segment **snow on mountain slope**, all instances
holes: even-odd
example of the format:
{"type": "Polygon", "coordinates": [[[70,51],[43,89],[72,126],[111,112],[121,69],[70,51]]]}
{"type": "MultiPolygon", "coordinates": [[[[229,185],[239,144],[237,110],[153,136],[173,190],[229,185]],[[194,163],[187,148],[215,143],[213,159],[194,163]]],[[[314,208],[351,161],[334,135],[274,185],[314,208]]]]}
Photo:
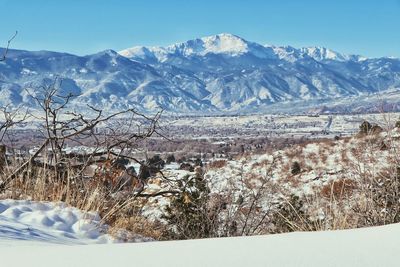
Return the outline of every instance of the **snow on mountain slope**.
{"type": "Polygon", "coordinates": [[[263,46],[250,42],[231,34],[220,34],[184,42],[166,47],[145,47],[122,50],[121,54],[134,60],[149,64],[159,71],[173,75],[173,73],[165,70],[172,67],[181,72],[189,72],[192,77],[200,80],[208,92],[203,99],[209,100],[212,105],[223,111],[233,111],[256,110],[260,107],[265,111],[272,104],[296,100],[323,102],[331,100],[336,101],[338,97],[363,96],[393,88],[398,87],[400,83],[399,74],[400,61],[387,58],[375,59],[368,59],[355,55],[345,55],[323,47],[311,47],[298,49],[288,46],[281,47],[267,45],[263,46]],[[145,55],[134,51],[146,51],[145,55]]]}
{"type": "Polygon", "coordinates": [[[248,53],[254,54],[261,58],[273,58],[277,57],[273,54],[271,49],[266,48],[259,44],[247,41],[235,35],[225,33],[209,36],[171,45],[167,47],[135,47],[126,49],[119,52],[122,55],[129,58],[134,58],[136,57],[144,59],[149,58],[157,58],[161,63],[167,60],[170,55],[180,55],[185,57],[196,56],[204,56],[208,54],[222,54],[236,57],[248,53]]]}
{"type": "Polygon", "coordinates": [[[54,245],[50,246],[44,246],[14,245],[0,248],[1,263],[5,266],[28,266],[33,267],[62,266],[95,266],[100,267],[136,265],[143,266],[263,266],[330,267],[336,266],[347,267],[398,266],[397,256],[400,251],[399,246],[400,224],[352,230],[320,232],[301,232],[263,236],[177,241],[154,242],[148,243],[71,246],[54,245]]]}
{"type": "Polygon", "coordinates": [[[385,91],[400,88],[400,59],[389,58],[368,59],[353,55],[344,55],[329,49],[319,47],[303,48],[298,49],[290,46],[280,46],[261,45],[231,34],[225,33],[191,40],[164,47],[134,47],[118,52],[108,50],[82,57],[69,54],[44,51],[35,52],[10,50],[7,61],[0,63],[0,103],[32,106],[30,99],[26,95],[24,88],[36,88],[44,82],[49,82],[57,75],[65,80],[64,91],[81,95],[72,103],[79,107],[89,104],[108,109],[118,109],[130,106],[134,106],[144,111],[154,111],[160,108],[177,113],[221,113],[267,111],[274,105],[274,110],[293,101],[303,101],[304,110],[326,103],[334,105],[337,99],[352,97],[365,97],[371,94],[381,93],[385,101],[385,91]]]}
{"type": "Polygon", "coordinates": [[[344,55],[329,49],[322,47],[308,47],[306,48],[302,48],[301,51],[305,54],[313,58],[318,61],[327,60],[345,61],[350,59],[350,56],[344,55]]]}
{"type": "Polygon", "coordinates": [[[57,77],[62,78],[61,91],[65,94],[72,93],[78,96],[71,102],[78,107],[88,104],[107,109],[119,109],[134,106],[142,110],[148,108],[153,111],[162,108],[170,110],[178,109],[179,111],[196,110],[214,110],[208,104],[184,92],[178,87],[164,78],[152,67],[146,64],[133,61],[121,56],[114,51],[110,50],[103,51],[96,54],[82,57],[66,54],[42,51],[38,52],[31,52],[10,50],[8,61],[0,63],[0,88],[1,92],[0,103],[18,105],[22,104],[29,107],[35,107],[34,102],[26,93],[24,89],[34,92],[43,84],[50,84],[57,77]]]}
{"type": "Polygon", "coordinates": [[[318,61],[330,60],[341,61],[345,61],[354,59],[358,59],[358,55],[345,55],[323,47],[308,47],[297,49],[290,46],[280,46],[262,45],[248,41],[236,35],[223,33],[196,39],[190,40],[186,42],[178,43],[165,47],[149,47],[137,46],[120,51],[119,53],[127,58],[143,60],[152,60],[156,59],[160,62],[166,62],[169,57],[180,55],[184,57],[205,56],[208,54],[219,54],[236,57],[246,54],[250,54],[261,59],[288,59],[286,56],[292,55],[294,60],[303,59],[308,57],[318,61]]]}

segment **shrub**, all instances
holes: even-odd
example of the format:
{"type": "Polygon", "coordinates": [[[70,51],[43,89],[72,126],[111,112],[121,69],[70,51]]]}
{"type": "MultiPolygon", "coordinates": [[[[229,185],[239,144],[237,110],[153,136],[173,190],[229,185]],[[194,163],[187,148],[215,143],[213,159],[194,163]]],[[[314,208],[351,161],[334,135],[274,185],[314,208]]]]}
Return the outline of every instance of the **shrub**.
{"type": "Polygon", "coordinates": [[[389,149],[388,145],[383,141],[381,141],[379,145],[379,149],[382,151],[387,150],[389,149]]]}
{"type": "Polygon", "coordinates": [[[151,158],[147,159],[145,163],[141,165],[139,172],[139,178],[143,180],[155,175],[156,174],[165,166],[165,161],[161,159],[162,158],[158,155],[156,155],[151,158]]]}
{"type": "Polygon", "coordinates": [[[321,195],[326,198],[330,198],[334,197],[336,199],[340,199],[344,197],[349,197],[352,193],[355,188],[356,188],[356,184],[353,180],[349,179],[340,179],[336,181],[331,181],[321,189],[321,195]]]}
{"type": "Polygon", "coordinates": [[[382,132],[383,131],[382,127],[378,126],[379,125],[376,125],[372,126],[372,127],[370,131],[370,133],[374,134],[378,134],[382,132]]]}
{"type": "Polygon", "coordinates": [[[177,163],[181,164],[182,163],[186,162],[186,157],[183,156],[179,159],[178,159],[177,163]]]}
{"type": "Polygon", "coordinates": [[[158,155],[154,155],[153,157],[147,160],[147,165],[148,165],[154,168],[158,169],[162,169],[165,165],[165,161],[161,159],[162,158],[158,155]]]}
{"type": "Polygon", "coordinates": [[[195,166],[203,167],[203,164],[201,159],[200,158],[196,158],[194,161],[194,166],[197,167],[195,166]]]}
{"type": "Polygon", "coordinates": [[[152,239],[157,240],[165,240],[166,236],[166,231],[165,227],[162,223],[158,222],[152,222],[141,216],[134,216],[130,217],[121,217],[117,218],[108,232],[111,235],[126,242],[135,241],[135,239],[143,240],[143,237],[152,239]]]}
{"type": "Polygon", "coordinates": [[[181,163],[179,167],[180,170],[185,170],[191,172],[195,171],[194,170],[194,168],[191,164],[187,163],[181,163]]]}
{"type": "Polygon", "coordinates": [[[179,183],[179,188],[182,193],[173,197],[170,203],[166,208],[163,217],[168,223],[170,227],[169,234],[172,239],[192,239],[212,237],[216,235],[214,232],[213,218],[208,209],[209,196],[210,190],[204,177],[200,174],[197,174],[193,176],[186,175],[179,183]]]}
{"type": "Polygon", "coordinates": [[[215,161],[211,161],[208,166],[210,167],[208,168],[215,169],[219,169],[225,167],[227,165],[227,161],[225,160],[213,160],[215,161]]]}
{"type": "Polygon", "coordinates": [[[359,216],[358,227],[375,226],[396,223],[400,222],[400,205],[399,201],[400,193],[400,183],[399,179],[400,169],[398,168],[392,168],[379,175],[382,178],[373,179],[365,181],[366,185],[354,209],[359,216]]]}
{"type": "Polygon", "coordinates": [[[372,125],[367,121],[363,121],[361,125],[359,127],[361,135],[362,134],[368,134],[370,131],[372,127],[372,125]]]}
{"type": "Polygon", "coordinates": [[[282,201],[277,207],[272,217],[272,221],[274,228],[273,233],[279,233],[290,232],[300,230],[306,230],[301,227],[304,225],[305,212],[304,209],[304,205],[303,201],[299,196],[292,194],[286,201],[282,201]]]}
{"type": "Polygon", "coordinates": [[[172,162],[176,162],[175,156],[172,154],[171,154],[167,156],[166,163],[169,164],[172,162]]]}
{"type": "Polygon", "coordinates": [[[291,167],[291,173],[294,175],[299,174],[301,171],[301,167],[299,162],[297,161],[293,162],[293,163],[291,167]]]}

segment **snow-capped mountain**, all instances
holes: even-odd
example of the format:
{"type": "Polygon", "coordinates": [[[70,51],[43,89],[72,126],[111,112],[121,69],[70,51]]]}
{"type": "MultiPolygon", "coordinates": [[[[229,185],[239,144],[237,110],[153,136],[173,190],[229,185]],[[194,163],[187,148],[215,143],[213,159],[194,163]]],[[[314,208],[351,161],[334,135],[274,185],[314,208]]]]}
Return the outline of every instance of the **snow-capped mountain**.
{"type": "MultiPolygon", "coordinates": [[[[169,111],[178,112],[208,113],[213,112],[250,112],[277,110],[281,105],[287,106],[295,100],[297,107],[303,107],[323,105],[328,106],[346,98],[357,100],[359,98],[367,99],[371,95],[382,95],[373,99],[385,100],[385,91],[400,88],[400,60],[393,58],[368,59],[357,55],[345,55],[326,48],[318,47],[297,48],[286,46],[261,45],[231,34],[218,34],[164,47],[134,47],[117,52],[109,50],[92,55],[80,56],[46,51],[34,52],[11,50],[6,61],[0,63],[0,87],[1,91],[0,104],[28,104],[29,100],[23,88],[29,87],[33,88],[58,76],[64,78],[63,91],[71,90],[80,96],[75,99],[76,106],[88,103],[112,109],[133,105],[145,111],[151,111],[161,107],[169,111]]],[[[371,101],[371,106],[376,105],[376,100],[371,101]]]]}
{"type": "Polygon", "coordinates": [[[276,56],[272,50],[259,44],[247,41],[235,35],[223,33],[217,35],[205,37],[188,41],[183,43],[179,43],[166,47],[152,47],[148,48],[144,47],[135,47],[120,51],[119,53],[124,56],[130,58],[134,58],[138,57],[144,59],[147,57],[156,59],[160,62],[165,62],[170,57],[174,55],[184,57],[202,57],[208,54],[224,55],[226,56],[237,57],[249,53],[253,54],[261,58],[276,58],[276,56]]]}
{"type": "Polygon", "coordinates": [[[63,94],[73,93],[80,96],[74,99],[74,104],[78,106],[84,106],[88,104],[108,109],[115,109],[124,108],[132,105],[142,110],[153,110],[161,107],[171,111],[194,110],[202,110],[211,111],[216,110],[204,101],[197,99],[174,85],[163,77],[152,66],[130,60],[111,50],[102,51],[96,54],[81,57],[68,54],[43,51],[33,52],[10,50],[6,62],[0,63],[0,87],[1,91],[0,104],[5,105],[10,104],[17,105],[22,104],[33,107],[34,103],[27,92],[34,93],[41,85],[50,83],[57,77],[62,78],[61,89],[63,94]]]}

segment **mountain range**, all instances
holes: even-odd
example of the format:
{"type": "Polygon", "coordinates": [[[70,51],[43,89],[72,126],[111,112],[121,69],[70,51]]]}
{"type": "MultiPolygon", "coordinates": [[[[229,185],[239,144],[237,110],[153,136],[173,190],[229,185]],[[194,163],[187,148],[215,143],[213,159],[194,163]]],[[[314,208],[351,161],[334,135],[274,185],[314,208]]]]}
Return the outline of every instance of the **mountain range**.
{"type": "Polygon", "coordinates": [[[289,46],[262,45],[231,34],[218,34],[164,47],[152,47],[138,46],[119,51],[107,50],[91,55],[83,56],[47,51],[35,51],[9,50],[6,61],[0,62],[0,105],[23,105],[35,108],[29,93],[35,92],[44,84],[49,84],[57,77],[63,80],[59,88],[63,94],[72,93],[77,96],[71,101],[78,109],[88,104],[104,109],[113,110],[133,106],[144,112],[152,112],[161,108],[173,114],[209,114],[259,112],[367,112],[384,107],[400,111],[400,60],[396,58],[368,58],[357,55],[345,55],[323,47],[296,48],[289,46]]]}

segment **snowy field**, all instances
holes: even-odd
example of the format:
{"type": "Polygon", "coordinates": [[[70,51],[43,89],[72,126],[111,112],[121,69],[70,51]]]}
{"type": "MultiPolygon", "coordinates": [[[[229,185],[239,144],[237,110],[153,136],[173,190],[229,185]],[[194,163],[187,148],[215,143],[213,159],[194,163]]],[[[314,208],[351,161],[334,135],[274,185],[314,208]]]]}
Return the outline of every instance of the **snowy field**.
{"type": "MultiPolygon", "coordinates": [[[[9,236],[6,242],[2,241],[0,252],[1,266],[57,267],[86,266],[106,267],[127,266],[276,266],[319,267],[342,266],[362,267],[377,266],[398,266],[397,256],[400,251],[400,224],[352,230],[321,232],[298,232],[286,234],[263,236],[211,239],[183,241],[94,245],[73,245],[64,238],[58,239],[60,244],[55,244],[50,240],[39,240],[32,235],[23,241],[16,235],[9,236]]],[[[75,235],[76,242],[88,243],[88,237],[84,235],[75,235]]],[[[1,228],[5,229],[4,225],[9,223],[2,214],[0,221],[1,228]]],[[[35,227],[36,223],[30,220],[30,224],[25,222],[25,227],[35,227]]],[[[55,231],[47,223],[40,227],[49,227],[49,233],[55,231]]],[[[29,208],[26,204],[19,206],[29,208]]],[[[59,209],[60,214],[65,211],[59,209]]]]}
{"type": "Polygon", "coordinates": [[[313,116],[303,115],[255,115],[233,116],[177,117],[163,117],[160,123],[165,133],[169,136],[180,138],[221,138],[228,137],[235,138],[237,137],[241,138],[246,137],[246,138],[263,136],[272,138],[277,137],[285,137],[289,138],[298,137],[326,137],[338,135],[347,136],[351,135],[357,132],[362,121],[367,120],[373,123],[378,123],[382,125],[393,123],[400,118],[400,113],[377,113],[373,114],[364,114],[342,115],[338,114],[332,115],[317,115],[313,116]]]}
{"type": "Polygon", "coordinates": [[[112,237],[104,233],[106,229],[100,226],[100,218],[97,214],[89,212],[84,212],[72,207],[68,207],[63,203],[37,202],[25,200],[9,200],[0,200],[0,241],[1,251],[4,247],[20,243],[15,241],[27,242],[36,244],[48,244],[52,243],[69,245],[86,244],[104,243],[117,242],[112,237]]]}

